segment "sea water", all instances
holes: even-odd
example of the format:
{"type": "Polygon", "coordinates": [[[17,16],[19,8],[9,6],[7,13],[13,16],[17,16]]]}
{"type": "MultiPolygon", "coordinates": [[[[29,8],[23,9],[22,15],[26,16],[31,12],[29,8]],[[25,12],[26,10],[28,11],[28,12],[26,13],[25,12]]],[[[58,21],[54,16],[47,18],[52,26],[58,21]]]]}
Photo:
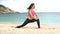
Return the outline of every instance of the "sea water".
{"type": "MultiPolygon", "coordinates": [[[[41,25],[42,24],[60,24],[60,12],[41,12],[36,14],[38,15],[41,25]]],[[[27,19],[28,15],[27,13],[15,13],[11,14],[0,14],[0,22],[5,22],[6,24],[6,22],[10,23],[14,23],[19,22],[17,23],[22,23],[27,19]]]]}

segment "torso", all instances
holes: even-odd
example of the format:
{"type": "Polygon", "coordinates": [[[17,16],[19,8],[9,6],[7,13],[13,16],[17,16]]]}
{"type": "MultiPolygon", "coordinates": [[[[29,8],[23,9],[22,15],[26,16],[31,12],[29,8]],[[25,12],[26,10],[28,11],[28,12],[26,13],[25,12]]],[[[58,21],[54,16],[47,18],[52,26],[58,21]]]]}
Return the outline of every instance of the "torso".
{"type": "Polygon", "coordinates": [[[28,10],[28,18],[31,19],[34,17],[35,13],[32,9],[31,11],[32,17],[31,16],[29,12],[28,10]]]}

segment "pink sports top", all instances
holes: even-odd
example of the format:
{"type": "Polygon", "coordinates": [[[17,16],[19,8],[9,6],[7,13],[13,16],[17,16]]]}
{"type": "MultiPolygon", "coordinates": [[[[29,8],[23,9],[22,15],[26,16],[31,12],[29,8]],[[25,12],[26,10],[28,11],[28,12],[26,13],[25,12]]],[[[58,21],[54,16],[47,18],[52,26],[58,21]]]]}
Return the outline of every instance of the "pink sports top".
{"type": "Polygon", "coordinates": [[[28,16],[29,18],[33,18],[35,14],[34,10],[33,12],[32,10],[30,14],[28,11],[28,16]]]}

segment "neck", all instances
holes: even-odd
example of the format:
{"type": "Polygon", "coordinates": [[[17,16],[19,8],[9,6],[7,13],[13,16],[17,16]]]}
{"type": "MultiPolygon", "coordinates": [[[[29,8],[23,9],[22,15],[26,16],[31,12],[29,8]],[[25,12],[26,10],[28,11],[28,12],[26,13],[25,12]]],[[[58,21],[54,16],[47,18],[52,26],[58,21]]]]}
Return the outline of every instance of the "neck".
{"type": "Polygon", "coordinates": [[[34,9],[29,9],[32,10],[34,9]]]}

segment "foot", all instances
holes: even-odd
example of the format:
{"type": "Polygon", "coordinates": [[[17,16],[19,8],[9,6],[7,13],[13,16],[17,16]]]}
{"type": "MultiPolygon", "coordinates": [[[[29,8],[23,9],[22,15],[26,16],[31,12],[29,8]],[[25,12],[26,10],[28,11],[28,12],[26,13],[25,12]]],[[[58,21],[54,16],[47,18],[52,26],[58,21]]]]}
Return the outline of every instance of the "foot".
{"type": "Polygon", "coordinates": [[[40,28],[39,26],[38,28],[40,28]]]}
{"type": "Polygon", "coordinates": [[[18,28],[20,28],[20,26],[15,27],[18,28]]]}

